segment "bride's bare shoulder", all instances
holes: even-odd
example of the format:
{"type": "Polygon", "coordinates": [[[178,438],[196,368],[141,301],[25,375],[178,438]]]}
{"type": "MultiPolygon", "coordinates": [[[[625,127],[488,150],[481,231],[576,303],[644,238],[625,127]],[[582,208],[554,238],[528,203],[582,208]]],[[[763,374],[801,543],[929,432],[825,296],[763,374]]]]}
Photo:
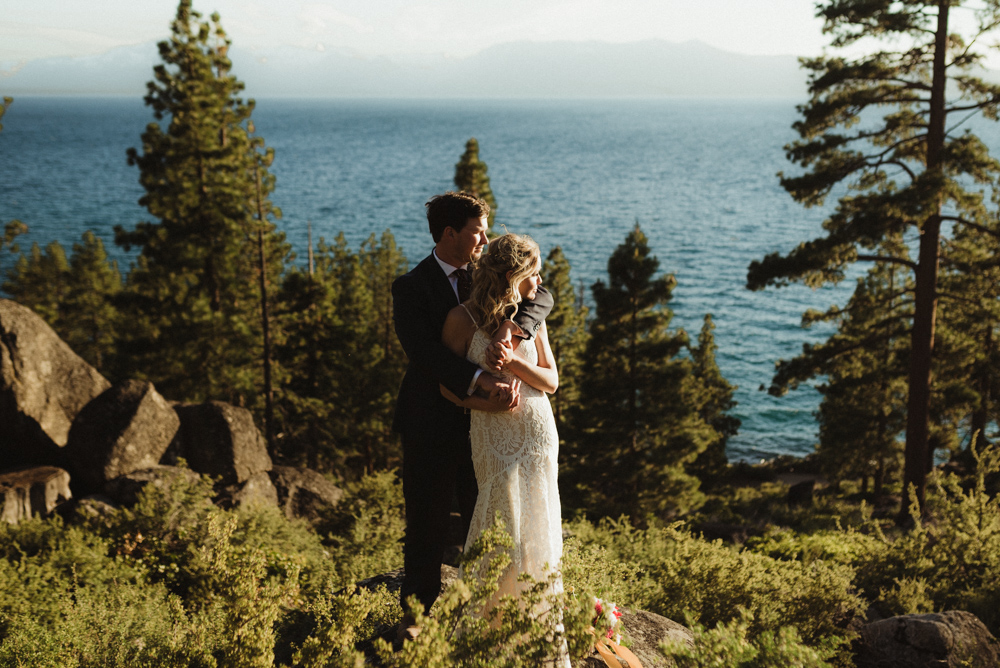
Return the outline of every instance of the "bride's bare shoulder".
{"type": "Polygon", "coordinates": [[[460,336],[464,338],[470,337],[476,331],[477,327],[475,322],[467,309],[463,306],[459,305],[450,310],[446,318],[443,329],[443,338],[447,339],[454,336],[460,336]]]}

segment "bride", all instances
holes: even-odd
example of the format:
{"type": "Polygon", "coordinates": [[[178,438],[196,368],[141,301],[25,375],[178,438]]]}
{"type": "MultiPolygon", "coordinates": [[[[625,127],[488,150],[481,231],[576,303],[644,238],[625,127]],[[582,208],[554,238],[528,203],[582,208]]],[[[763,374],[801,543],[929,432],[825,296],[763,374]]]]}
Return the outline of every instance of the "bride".
{"type": "MultiPolygon", "coordinates": [[[[441,391],[449,400],[472,410],[470,430],[474,468],[479,492],[466,543],[467,550],[499,514],[514,543],[512,563],[500,580],[498,595],[517,594],[525,585],[516,581],[518,573],[528,573],[537,581],[548,577],[562,557],[561,509],[557,484],[558,437],[552,410],[546,393],[554,393],[558,386],[558,372],[543,322],[533,342],[523,342],[515,349],[507,343],[500,348],[500,374],[509,380],[520,381],[520,401],[511,412],[476,411],[482,399],[474,396],[461,400],[443,387],[441,391]]],[[[532,300],[541,284],[539,247],[530,237],[507,234],[492,240],[474,271],[471,299],[449,312],[442,333],[443,343],[453,351],[488,370],[486,350],[522,300],[532,300]]]]}

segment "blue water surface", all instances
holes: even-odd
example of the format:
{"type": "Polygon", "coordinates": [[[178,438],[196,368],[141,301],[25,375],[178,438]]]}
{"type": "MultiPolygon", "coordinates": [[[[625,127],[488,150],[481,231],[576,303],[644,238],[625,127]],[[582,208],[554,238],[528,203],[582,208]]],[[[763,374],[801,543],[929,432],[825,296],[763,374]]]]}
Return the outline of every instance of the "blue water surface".
{"type": "MultiPolygon", "coordinates": [[[[544,251],[561,244],[573,267],[574,280],[588,285],[605,275],[607,258],[637,221],[644,229],[664,271],[677,276],[673,323],[696,336],[705,312],[714,315],[721,371],[738,389],[736,414],[744,424],[729,446],[732,458],[753,459],[810,452],[816,440],[817,391],[807,387],[775,399],[758,388],[769,383],[776,360],[797,354],[804,343],[825,337],[830,330],[803,330],[799,324],[802,311],[845,302],[853,283],[815,291],[799,286],[750,293],[744,286],[749,262],[819,235],[824,209],[802,209],[780,187],[775,172],[795,169],[785,161],[782,146],[794,138],[795,100],[670,100],[627,101],[412,101],[260,100],[253,115],[258,131],[276,151],[274,201],[285,214],[280,223],[300,257],[305,257],[307,220],[312,222],[315,235],[331,239],[342,230],[354,248],[371,233],[391,229],[413,264],[431,248],[422,205],[430,195],[450,189],[455,164],[469,136],[478,138],[499,206],[497,221],[513,232],[532,234],[544,251]]],[[[131,258],[112,244],[114,225],[130,227],[148,216],[136,202],[142,194],[137,169],[126,164],[125,149],[140,146],[140,135],[153,116],[140,99],[18,98],[4,118],[0,142],[0,220],[21,219],[31,228],[26,242],[73,244],[88,227],[104,238],[125,268],[131,258]]]]}

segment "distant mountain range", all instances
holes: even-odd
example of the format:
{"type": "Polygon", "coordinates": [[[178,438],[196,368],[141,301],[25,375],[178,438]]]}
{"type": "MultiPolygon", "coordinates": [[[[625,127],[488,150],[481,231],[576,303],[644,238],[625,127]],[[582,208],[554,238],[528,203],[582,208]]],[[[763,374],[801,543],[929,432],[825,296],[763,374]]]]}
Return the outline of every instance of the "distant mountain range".
{"type": "MultiPolygon", "coordinates": [[[[269,50],[244,50],[235,45],[230,52],[235,72],[246,84],[246,95],[253,97],[436,98],[563,98],[586,97],[803,97],[807,78],[794,56],[750,56],[723,51],[696,41],[679,43],[651,40],[624,44],[592,42],[517,42],[493,46],[473,56],[459,59],[440,56],[362,58],[347,53],[280,47],[269,50]]],[[[142,95],[159,58],[155,43],[117,48],[96,56],[39,59],[0,74],[0,95],[142,95]]]]}

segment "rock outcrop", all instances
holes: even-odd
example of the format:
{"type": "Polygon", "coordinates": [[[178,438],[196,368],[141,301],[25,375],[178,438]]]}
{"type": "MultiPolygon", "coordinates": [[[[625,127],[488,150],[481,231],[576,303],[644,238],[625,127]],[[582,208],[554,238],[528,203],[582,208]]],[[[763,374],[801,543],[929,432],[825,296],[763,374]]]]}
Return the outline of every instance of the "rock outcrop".
{"type": "Polygon", "coordinates": [[[281,466],[274,466],[270,473],[271,479],[277,490],[279,506],[288,518],[303,518],[312,522],[319,519],[319,513],[322,508],[336,505],[343,496],[343,491],[320,474],[308,468],[281,466]]]}
{"type": "Polygon", "coordinates": [[[88,493],[96,492],[108,481],[139,470],[156,466],[177,432],[180,422],[174,410],[148,381],[129,380],[108,389],[85,406],[76,417],[70,431],[66,452],[79,490],[88,493]]]}
{"type": "Polygon", "coordinates": [[[147,485],[151,484],[161,487],[178,477],[183,477],[189,482],[196,482],[202,478],[199,474],[188,469],[179,467],[157,465],[149,468],[131,472],[107,482],[103,489],[104,494],[115,503],[124,506],[132,506],[137,502],[139,493],[147,485]]]}
{"type": "Polygon", "coordinates": [[[200,404],[179,404],[174,407],[180,419],[180,427],[167,459],[163,463],[173,463],[169,458],[183,457],[192,470],[220,478],[220,484],[228,486],[244,483],[253,477],[270,470],[272,465],[265,440],[255,425],[250,411],[223,402],[213,401],[200,404]]]}
{"type": "Polygon", "coordinates": [[[963,611],[948,611],[943,613],[903,615],[873,622],[862,627],[855,645],[855,660],[857,668],[956,668],[963,666],[974,668],[994,667],[1000,665],[1000,643],[974,614],[963,611]]]}
{"type": "Polygon", "coordinates": [[[71,498],[69,483],[70,477],[67,471],[56,467],[44,466],[10,471],[0,474],[0,520],[15,524],[34,515],[48,515],[58,506],[71,498]]]}
{"type": "Polygon", "coordinates": [[[9,300],[0,299],[0,426],[0,462],[7,467],[63,464],[62,447],[66,445],[70,428],[76,416],[85,405],[111,385],[104,377],[77,355],[55,333],[44,320],[28,308],[9,300]]]}
{"type": "Polygon", "coordinates": [[[226,486],[219,491],[216,504],[224,508],[263,506],[278,506],[278,493],[271,480],[268,472],[260,472],[252,476],[242,483],[226,486]]]}

